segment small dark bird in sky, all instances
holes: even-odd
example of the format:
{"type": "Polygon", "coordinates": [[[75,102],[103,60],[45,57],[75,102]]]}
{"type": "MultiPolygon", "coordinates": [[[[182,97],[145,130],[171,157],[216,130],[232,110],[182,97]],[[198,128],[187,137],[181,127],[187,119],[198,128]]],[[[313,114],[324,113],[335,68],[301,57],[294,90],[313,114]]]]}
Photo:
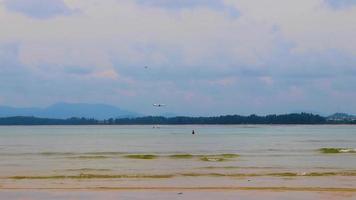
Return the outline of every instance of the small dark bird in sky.
{"type": "Polygon", "coordinates": [[[167,105],[163,104],[153,104],[154,107],[165,107],[167,105]]]}

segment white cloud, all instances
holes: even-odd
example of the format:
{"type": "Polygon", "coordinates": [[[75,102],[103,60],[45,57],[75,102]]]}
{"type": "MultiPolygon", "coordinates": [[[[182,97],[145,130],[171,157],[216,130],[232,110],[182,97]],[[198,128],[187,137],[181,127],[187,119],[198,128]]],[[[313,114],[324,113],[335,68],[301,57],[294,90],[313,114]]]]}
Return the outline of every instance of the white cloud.
{"type": "Polygon", "coordinates": [[[252,21],[240,20],[232,20],[226,17],[223,13],[205,8],[184,11],[172,14],[164,9],[145,7],[126,1],[84,1],[66,0],[68,6],[74,9],[80,9],[81,14],[58,17],[52,20],[38,21],[11,13],[2,8],[0,12],[1,17],[0,22],[5,31],[0,33],[0,41],[19,41],[23,47],[21,54],[24,64],[44,64],[67,65],[81,63],[91,66],[107,66],[112,57],[123,64],[139,64],[147,62],[159,65],[163,65],[170,62],[172,58],[177,57],[175,65],[184,66],[214,66],[218,65],[225,66],[237,63],[255,64],[263,62],[259,59],[268,55],[268,50],[274,46],[273,42],[276,38],[271,31],[271,28],[252,21]],[[43,50],[47,52],[45,57],[42,53],[30,55],[43,50]],[[151,48],[145,52],[144,48],[151,48]],[[74,52],[80,52],[77,56],[74,52]],[[261,33],[266,37],[261,37],[261,33]]]}
{"type": "MultiPolygon", "coordinates": [[[[163,96],[172,101],[185,98],[195,100],[201,98],[211,99],[209,106],[216,100],[215,96],[218,91],[220,99],[228,99],[226,105],[232,106],[236,101],[249,103],[248,99],[258,99],[263,106],[263,96],[272,90],[281,97],[291,94],[291,98],[314,95],[307,84],[297,85],[307,77],[314,77],[323,73],[331,75],[335,72],[343,73],[355,66],[356,42],[356,5],[345,9],[335,9],[322,0],[301,0],[297,1],[275,0],[223,0],[219,6],[224,5],[232,7],[239,11],[239,16],[233,18],[223,9],[213,9],[214,3],[207,6],[191,6],[172,10],[172,5],[166,6],[141,3],[131,0],[64,0],[66,8],[77,11],[68,15],[59,14],[42,20],[6,9],[4,0],[0,0],[0,46],[4,44],[16,44],[16,50],[4,50],[5,46],[0,52],[11,52],[11,59],[4,60],[0,63],[23,67],[38,77],[43,77],[60,82],[81,81],[89,85],[90,81],[98,81],[89,86],[101,88],[110,81],[114,82],[112,90],[107,86],[107,97],[115,93],[139,98],[144,97],[153,99],[157,96],[163,96]],[[150,91],[163,85],[167,79],[171,81],[166,90],[159,90],[151,94],[143,89],[150,91]],[[146,65],[150,66],[148,72],[140,72],[146,65]],[[230,90],[227,92],[221,91],[222,86],[230,90]],[[260,73],[249,76],[249,71],[260,73]],[[236,92],[239,96],[229,97],[236,92]],[[285,80],[291,77],[299,80],[285,80]],[[270,87],[260,87],[260,83],[270,87]],[[296,78],[296,73],[303,77],[296,78]]],[[[341,77],[333,82],[343,82],[341,77]]],[[[355,88],[348,88],[347,94],[355,88]]]]}
{"type": "Polygon", "coordinates": [[[84,66],[111,67],[113,60],[125,65],[138,65],[146,63],[151,63],[155,65],[163,65],[174,62],[175,66],[201,66],[214,67],[239,66],[243,65],[254,66],[266,64],[276,49],[281,48],[280,44],[285,40],[295,45],[291,53],[321,52],[334,49],[351,54],[356,54],[356,41],[352,35],[356,35],[356,8],[339,11],[332,10],[321,0],[286,1],[282,0],[261,1],[241,0],[225,0],[226,4],[235,6],[241,13],[241,17],[234,19],[228,18],[224,13],[217,10],[201,7],[191,10],[184,10],[172,13],[163,8],[149,7],[130,1],[66,0],[67,6],[73,9],[81,10],[79,14],[68,16],[63,16],[50,20],[38,21],[8,12],[4,7],[0,8],[0,22],[3,30],[0,34],[0,42],[21,42],[21,59],[25,65],[84,66]]]}
{"type": "Polygon", "coordinates": [[[248,0],[227,0],[225,1],[237,7],[240,11],[242,16],[246,17],[271,26],[275,26],[279,28],[284,38],[292,42],[296,47],[292,50],[296,53],[312,52],[313,53],[326,51],[332,49],[336,49],[346,53],[356,55],[356,39],[352,36],[356,35],[356,6],[350,7],[350,9],[340,10],[335,10],[329,7],[327,2],[322,0],[308,0],[290,1],[280,0],[258,1],[259,2],[248,0]]]}

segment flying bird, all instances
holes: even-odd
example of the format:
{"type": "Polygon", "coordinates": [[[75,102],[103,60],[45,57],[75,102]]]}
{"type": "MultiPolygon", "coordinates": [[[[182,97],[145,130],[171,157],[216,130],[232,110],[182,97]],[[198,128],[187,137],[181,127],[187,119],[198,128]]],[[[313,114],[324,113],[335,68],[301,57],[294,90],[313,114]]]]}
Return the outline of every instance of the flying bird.
{"type": "Polygon", "coordinates": [[[153,104],[154,107],[163,107],[167,105],[164,104],[153,104]]]}

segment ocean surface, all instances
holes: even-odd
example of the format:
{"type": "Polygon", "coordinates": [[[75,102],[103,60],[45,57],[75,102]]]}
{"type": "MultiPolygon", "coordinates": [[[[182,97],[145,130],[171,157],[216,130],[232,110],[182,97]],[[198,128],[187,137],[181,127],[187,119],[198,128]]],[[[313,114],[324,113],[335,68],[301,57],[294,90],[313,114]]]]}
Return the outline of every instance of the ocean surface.
{"type": "Polygon", "coordinates": [[[35,126],[0,126],[0,188],[87,188],[98,187],[102,188],[119,187],[179,187],[196,187],[200,186],[223,187],[233,187],[237,186],[249,188],[272,187],[289,187],[336,188],[356,190],[356,154],[352,152],[356,147],[356,126],[342,125],[241,125],[232,126],[217,125],[194,125],[190,126],[35,126]],[[321,148],[342,148],[346,152],[331,154],[320,152],[321,148]],[[191,135],[193,129],[196,134],[191,135]]]}

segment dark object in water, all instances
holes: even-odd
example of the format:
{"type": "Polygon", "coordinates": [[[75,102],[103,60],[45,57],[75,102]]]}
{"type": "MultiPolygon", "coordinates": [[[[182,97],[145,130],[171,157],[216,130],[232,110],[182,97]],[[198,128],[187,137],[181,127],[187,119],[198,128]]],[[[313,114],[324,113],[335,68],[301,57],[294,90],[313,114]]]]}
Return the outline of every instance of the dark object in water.
{"type": "Polygon", "coordinates": [[[192,135],[196,134],[195,133],[194,129],[193,131],[192,129],[192,135]]]}
{"type": "Polygon", "coordinates": [[[184,194],[182,193],[184,192],[180,192],[176,194],[181,195],[184,194]]]}

